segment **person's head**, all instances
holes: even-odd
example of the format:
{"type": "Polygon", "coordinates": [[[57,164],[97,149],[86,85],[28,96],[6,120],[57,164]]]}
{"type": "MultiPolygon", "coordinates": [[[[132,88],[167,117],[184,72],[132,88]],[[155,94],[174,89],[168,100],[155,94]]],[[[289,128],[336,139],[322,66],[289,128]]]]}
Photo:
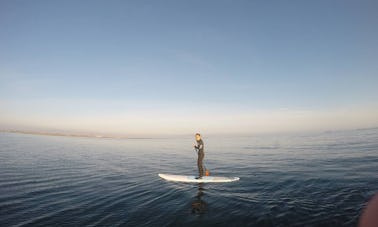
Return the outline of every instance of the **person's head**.
{"type": "Polygon", "coordinates": [[[195,134],[195,138],[198,142],[201,138],[201,135],[198,133],[195,134]]]}

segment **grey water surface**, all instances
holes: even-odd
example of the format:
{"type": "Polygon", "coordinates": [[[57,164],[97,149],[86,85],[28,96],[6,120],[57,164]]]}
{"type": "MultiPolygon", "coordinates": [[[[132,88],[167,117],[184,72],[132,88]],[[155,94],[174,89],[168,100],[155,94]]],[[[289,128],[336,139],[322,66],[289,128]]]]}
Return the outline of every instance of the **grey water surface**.
{"type": "Polygon", "coordinates": [[[205,162],[212,175],[223,176],[239,176],[241,180],[233,183],[209,184],[177,183],[164,181],[158,177],[158,173],[166,173],[192,175],[196,174],[196,155],[192,147],[193,137],[149,139],[122,139],[86,138],[0,133],[0,226],[356,226],[363,207],[372,195],[378,191],[378,129],[366,129],[313,134],[293,135],[229,137],[224,136],[204,137],[205,146],[205,162]]]}

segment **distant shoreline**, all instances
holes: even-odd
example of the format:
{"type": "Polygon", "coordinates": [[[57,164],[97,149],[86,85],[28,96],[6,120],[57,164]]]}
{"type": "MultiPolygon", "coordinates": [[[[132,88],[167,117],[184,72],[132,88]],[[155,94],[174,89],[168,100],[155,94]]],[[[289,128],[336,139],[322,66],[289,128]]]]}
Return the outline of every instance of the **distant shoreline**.
{"type": "Polygon", "coordinates": [[[35,135],[54,136],[73,137],[92,138],[96,138],[115,139],[155,139],[151,137],[133,137],[119,136],[99,135],[93,134],[77,133],[72,133],[52,132],[38,132],[34,131],[18,130],[0,130],[0,132],[9,133],[24,134],[31,135],[35,135]]]}
{"type": "MultiPolygon", "coordinates": [[[[174,137],[187,137],[191,135],[182,135],[160,136],[153,137],[149,136],[143,137],[134,136],[110,135],[105,135],[93,133],[76,133],[54,132],[38,131],[22,130],[0,129],[0,133],[8,133],[23,134],[32,135],[51,136],[74,137],[87,138],[91,138],[114,139],[164,139],[174,137]]],[[[335,130],[314,131],[312,132],[296,132],[278,133],[278,135],[287,134],[306,134],[311,133],[309,134],[318,133],[332,133],[344,131],[352,131],[371,130],[378,129],[378,127],[371,127],[367,128],[357,128],[353,129],[335,130]]],[[[248,135],[242,134],[238,136],[246,137],[264,135],[277,135],[277,133],[270,133],[266,134],[256,134],[248,135]]],[[[219,133],[219,136],[226,136],[224,135],[219,133]]],[[[226,135],[231,137],[236,135],[226,135]]]]}

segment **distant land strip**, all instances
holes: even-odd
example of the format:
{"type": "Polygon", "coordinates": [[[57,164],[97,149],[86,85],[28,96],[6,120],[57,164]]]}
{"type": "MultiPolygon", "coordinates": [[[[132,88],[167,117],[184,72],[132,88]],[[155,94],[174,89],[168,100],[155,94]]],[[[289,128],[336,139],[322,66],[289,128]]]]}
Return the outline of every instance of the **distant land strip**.
{"type": "Polygon", "coordinates": [[[95,138],[103,138],[122,139],[155,139],[151,137],[135,137],[117,136],[112,136],[104,135],[92,134],[86,133],[88,134],[82,133],[74,133],[54,132],[40,132],[36,131],[18,130],[4,130],[0,129],[0,132],[9,133],[25,134],[34,135],[56,136],[73,137],[95,138]]]}

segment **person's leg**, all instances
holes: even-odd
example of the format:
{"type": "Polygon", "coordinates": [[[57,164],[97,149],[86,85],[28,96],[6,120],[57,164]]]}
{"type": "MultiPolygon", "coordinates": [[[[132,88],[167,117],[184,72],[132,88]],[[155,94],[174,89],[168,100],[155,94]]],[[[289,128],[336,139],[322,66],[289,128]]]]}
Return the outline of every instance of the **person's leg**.
{"type": "Polygon", "coordinates": [[[204,154],[201,152],[199,152],[198,157],[198,162],[197,162],[199,173],[199,177],[202,177],[203,175],[203,171],[204,173],[203,168],[203,162],[204,154]]]}

